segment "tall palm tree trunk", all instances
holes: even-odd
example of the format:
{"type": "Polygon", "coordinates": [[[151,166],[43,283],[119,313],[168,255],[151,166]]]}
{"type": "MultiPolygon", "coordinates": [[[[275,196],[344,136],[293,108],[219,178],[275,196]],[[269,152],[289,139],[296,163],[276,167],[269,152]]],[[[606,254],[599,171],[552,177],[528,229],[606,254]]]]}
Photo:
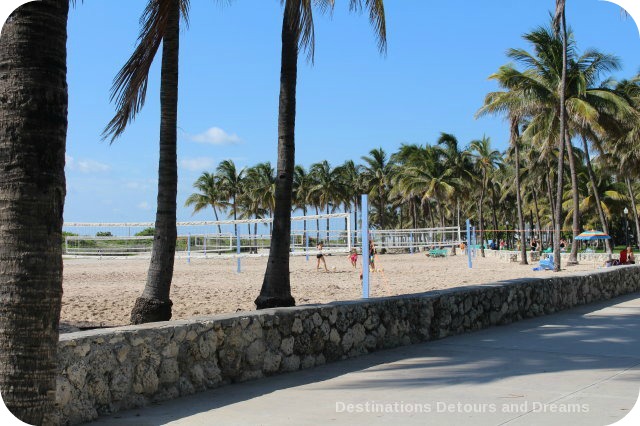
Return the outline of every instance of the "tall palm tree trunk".
{"type": "MultiPolygon", "coordinates": [[[[215,219],[217,221],[219,221],[219,218],[216,206],[212,204],[212,208],[214,213],[215,219]]],[[[221,226],[219,223],[217,226],[219,235],[220,234],[222,234],[221,230],[221,226]]]]}
{"type": "MultiPolygon", "coordinates": [[[[560,24],[562,33],[563,53],[563,64],[560,87],[559,86],[560,96],[560,102],[559,106],[560,118],[560,130],[558,140],[558,164],[557,175],[558,183],[557,188],[556,211],[554,235],[554,271],[558,273],[561,269],[561,250],[560,246],[561,232],[563,222],[562,207],[562,198],[564,171],[564,158],[566,126],[567,119],[565,102],[566,94],[567,64],[567,41],[566,18],[563,6],[560,17],[560,24]]],[[[576,244],[574,239],[571,250],[576,244]]]]}
{"type": "Polygon", "coordinates": [[[520,249],[521,253],[521,259],[520,264],[527,265],[528,263],[526,255],[526,251],[523,210],[522,205],[522,199],[520,185],[520,169],[519,146],[519,135],[518,120],[514,118],[511,121],[511,142],[514,147],[515,161],[516,196],[518,220],[519,233],[521,245],[520,249]]]}
{"type": "Polygon", "coordinates": [[[628,194],[631,202],[634,218],[636,230],[636,237],[635,241],[637,246],[640,248],[640,223],[638,215],[637,207],[636,206],[635,197],[631,183],[630,177],[626,177],[625,179],[628,191],[628,194]]]}
{"type": "Polygon", "coordinates": [[[0,168],[2,172],[0,179],[0,391],[5,404],[16,417],[30,424],[49,424],[48,415],[54,410],[57,368],[56,358],[62,291],[62,233],[64,200],[66,191],[64,170],[67,123],[66,45],[67,33],[68,0],[44,0],[25,4],[14,11],[4,25],[0,39],[0,168]]]}
{"type": "Polygon", "coordinates": [[[431,205],[430,201],[427,201],[426,205],[428,209],[428,213],[430,218],[430,224],[431,228],[435,228],[435,222],[433,214],[433,209],[431,205]]]}
{"type": "MultiPolygon", "coordinates": [[[[232,210],[233,212],[233,220],[236,221],[237,219],[237,202],[236,204],[237,197],[237,193],[234,193],[233,196],[232,210]]],[[[234,225],[234,235],[237,239],[238,233],[238,226],[236,222],[234,225]]]]}
{"type": "Polygon", "coordinates": [[[494,241],[496,241],[500,239],[500,235],[499,235],[497,218],[496,211],[497,211],[496,204],[496,198],[495,189],[493,185],[491,187],[491,200],[492,214],[493,230],[492,234],[493,234],[494,241]]]}
{"type": "MultiPolygon", "coordinates": [[[[306,239],[307,229],[307,219],[303,220],[303,233],[306,239]]],[[[307,209],[305,204],[303,207],[303,216],[307,216],[307,209]]]]}
{"type": "MultiPolygon", "coordinates": [[[[553,196],[553,181],[551,177],[551,173],[546,175],[547,181],[547,196],[549,200],[550,210],[550,223],[553,224],[555,223],[555,206],[556,204],[555,199],[553,196]]],[[[554,248],[554,232],[550,234],[551,239],[550,244],[554,248]]],[[[551,170],[551,166],[548,160],[548,169],[551,170]]]]}
{"type": "MultiPolygon", "coordinates": [[[[596,207],[602,227],[603,232],[605,232],[608,236],[609,232],[608,224],[602,208],[601,199],[598,190],[596,177],[591,164],[588,144],[586,138],[582,135],[582,141],[586,159],[586,164],[590,181],[596,202],[596,207]]],[[[605,240],[605,244],[607,253],[612,254],[612,249],[611,245],[610,240],[605,240]]]]}
{"type": "Polygon", "coordinates": [[[572,191],[573,207],[572,223],[573,243],[571,246],[571,250],[567,265],[574,265],[578,264],[577,254],[578,246],[575,242],[577,237],[580,233],[580,211],[579,194],[577,174],[575,159],[573,152],[573,146],[568,132],[565,128],[565,142],[567,150],[567,154],[569,162],[572,191]]]}
{"type": "MultiPolygon", "coordinates": [[[[551,216],[550,221],[553,225],[556,219],[556,199],[553,195],[553,178],[550,173],[547,173],[547,197],[549,200],[549,205],[551,212],[551,216]]],[[[547,160],[547,169],[552,171],[551,161],[547,160]]],[[[553,246],[553,232],[551,240],[553,246]]]]}
{"type": "Polygon", "coordinates": [[[285,6],[282,30],[282,46],[278,130],[278,151],[277,172],[275,188],[275,208],[273,220],[273,228],[267,267],[260,294],[255,301],[257,309],[295,305],[295,301],[291,294],[289,265],[290,253],[290,242],[292,190],[295,161],[295,137],[296,93],[298,49],[298,35],[295,30],[299,12],[295,7],[295,2],[287,0],[285,6]]]}
{"type": "MultiPolygon", "coordinates": [[[[320,238],[319,239],[320,231],[320,222],[318,218],[316,218],[316,243],[318,243],[320,238]]],[[[317,206],[315,206],[315,211],[317,217],[319,214],[319,210],[317,206]]]]}
{"type": "MultiPolygon", "coordinates": [[[[326,220],[326,239],[327,244],[328,244],[330,236],[330,229],[329,231],[330,221],[328,217],[326,220]]],[[[329,213],[329,205],[327,202],[326,211],[327,216],[329,213]]]]}
{"type": "Polygon", "coordinates": [[[485,257],[484,244],[484,229],[483,206],[486,187],[485,181],[487,181],[483,175],[483,180],[481,194],[478,206],[479,216],[479,227],[480,247],[481,257],[485,257]]]}
{"type": "Polygon", "coordinates": [[[172,302],[169,297],[174,265],[177,232],[176,223],[177,169],[177,121],[178,87],[179,29],[180,10],[178,0],[173,0],[167,19],[167,27],[163,42],[160,97],[161,107],[159,172],[155,231],[150,264],[145,288],[141,296],[136,301],[131,313],[130,322],[136,324],[169,320],[172,315],[172,302]]]}
{"type": "MultiPolygon", "coordinates": [[[[558,185],[556,188],[556,211],[554,235],[553,248],[553,270],[558,273],[561,269],[560,240],[562,236],[562,192],[564,188],[564,153],[565,143],[564,139],[567,132],[567,108],[565,102],[567,91],[567,21],[565,13],[565,4],[564,0],[556,0],[556,18],[559,18],[559,27],[562,32],[562,73],[559,90],[560,92],[560,104],[557,109],[560,115],[560,133],[558,136],[558,185]]],[[[571,248],[576,245],[574,240],[571,248]]]]}
{"type": "Polygon", "coordinates": [[[534,203],[534,207],[536,218],[536,224],[538,231],[538,239],[541,245],[542,245],[543,238],[540,214],[539,209],[537,192],[535,188],[532,188],[532,192],[534,203]]]}

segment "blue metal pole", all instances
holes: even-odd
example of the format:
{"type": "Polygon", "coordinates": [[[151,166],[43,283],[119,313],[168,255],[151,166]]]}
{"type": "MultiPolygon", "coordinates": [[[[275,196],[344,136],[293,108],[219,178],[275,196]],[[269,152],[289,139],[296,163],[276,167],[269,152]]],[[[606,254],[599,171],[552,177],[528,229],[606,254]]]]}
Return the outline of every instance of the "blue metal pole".
{"type": "Polygon", "coordinates": [[[466,221],[467,242],[468,267],[472,270],[472,266],[471,245],[471,236],[470,221],[468,218],[466,221]]]}
{"type": "Polygon", "coordinates": [[[204,253],[205,259],[207,256],[207,248],[206,243],[207,245],[206,240],[207,235],[205,232],[203,239],[204,237],[203,244],[204,249],[204,253]]]}
{"type": "Polygon", "coordinates": [[[363,281],[363,298],[369,298],[369,245],[368,222],[368,195],[363,193],[361,203],[361,218],[362,226],[361,224],[362,244],[362,261],[363,269],[362,273],[363,281]]]}
{"type": "Polygon", "coordinates": [[[240,236],[238,232],[236,235],[237,239],[236,237],[237,260],[237,273],[241,273],[241,267],[240,248],[240,236]]]}
{"type": "Polygon", "coordinates": [[[307,231],[305,231],[305,246],[306,260],[308,263],[309,259],[309,232],[307,231]]]}

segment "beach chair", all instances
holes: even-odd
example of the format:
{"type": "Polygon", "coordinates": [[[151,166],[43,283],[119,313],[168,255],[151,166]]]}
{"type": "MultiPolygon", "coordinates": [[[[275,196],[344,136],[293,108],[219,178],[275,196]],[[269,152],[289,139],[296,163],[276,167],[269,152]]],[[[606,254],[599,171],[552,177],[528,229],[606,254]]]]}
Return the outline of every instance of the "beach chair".
{"type": "Polygon", "coordinates": [[[446,257],[447,255],[447,250],[445,249],[430,249],[428,253],[428,256],[431,257],[446,257]]]}

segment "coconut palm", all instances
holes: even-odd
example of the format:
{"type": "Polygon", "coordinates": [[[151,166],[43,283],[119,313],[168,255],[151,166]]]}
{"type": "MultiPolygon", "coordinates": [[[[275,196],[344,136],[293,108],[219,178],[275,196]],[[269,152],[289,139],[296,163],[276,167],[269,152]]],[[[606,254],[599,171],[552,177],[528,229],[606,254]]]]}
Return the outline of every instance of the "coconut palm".
{"type": "Polygon", "coordinates": [[[104,137],[113,141],[122,134],[128,125],[144,105],[150,67],[161,44],[163,45],[160,96],[161,106],[157,205],[154,237],[151,258],[145,287],[142,294],[136,301],[131,313],[132,324],[169,320],[172,315],[172,302],[169,297],[173,271],[177,233],[176,221],[177,171],[177,118],[179,45],[180,19],[188,20],[189,0],[150,0],[145,8],[141,20],[141,28],[137,46],[132,55],[116,76],[112,89],[112,99],[117,103],[117,112],[104,131],[104,137]]]}
{"type": "MultiPolygon", "coordinates": [[[[342,187],[339,178],[339,170],[332,168],[328,160],[311,165],[310,172],[314,183],[311,189],[311,198],[317,200],[319,207],[325,209],[325,213],[328,214],[336,208],[344,198],[342,191],[342,187]]],[[[329,231],[329,217],[326,220],[326,237],[328,241],[330,236],[329,231]]]]}
{"type": "MultiPolygon", "coordinates": [[[[185,202],[185,207],[194,206],[193,214],[194,214],[210,206],[214,213],[215,220],[219,222],[218,208],[224,209],[229,205],[226,201],[222,199],[222,195],[220,189],[219,179],[214,173],[205,172],[194,182],[193,187],[199,191],[190,195],[185,202]]],[[[218,224],[218,234],[222,233],[220,224],[218,224]]]]}
{"type": "Polygon", "coordinates": [[[449,170],[453,179],[454,192],[454,196],[456,207],[456,225],[460,227],[460,199],[464,197],[462,190],[465,184],[472,180],[472,165],[469,153],[466,149],[460,149],[458,140],[454,135],[442,132],[437,141],[437,145],[440,153],[440,161],[443,162],[445,169],[449,170]]]}
{"type": "MultiPolygon", "coordinates": [[[[483,106],[475,116],[482,116],[488,114],[507,114],[510,126],[510,146],[513,150],[513,157],[516,201],[519,233],[520,241],[525,242],[524,218],[522,204],[520,174],[520,127],[523,115],[525,115],[527,110],[526,97],[522,92],[520,87],[510,87],[509,78],[512,74],[510,67],[501,67],[497,73],[491,75],[489,78],[497,81],[499,85],[508,90],[497,92],[492,92],[487,95],[483,106]]],[[[521,259],[520,264],[527,265],[527,261],[525,244],[521,244],[521,259]]]]}
{"type": "MultiPolygon", "coordinates": [[[[509,49],[508,56],[524,66],[524,71],[519,71],[510,64],[500,69],[503,85],[512,92],[520,94],[523,98],[519,105],[528,122],[523,135],[539,148],[543,158],[552,159],[552,147],[556,144],[558,129],[565,123],[565,134],[564,143],[559,146],[558,153],[559,162],[564,163],[564,148],[567,147],[571,176],[573,206],[579,205],[579,195],[577,177],[577,167],[570,136],[587,128],[592,130],[599,127],[598,121],[600,112],[622,104],[613,99],[612,92],[598,88],[596,84],[601,74],[617,68],[617,59],[610,55],[603,54],[595,50],[589,50],[578,56],[572,34],[567,35],[569,70],[564,70],[560,59],[563,55],[563,42],[548,29],[539,28],[523,37],[534,47],[534,55],[523,49],[509,49]],[[562,94],[563,104],[566,108],[558,108],[560,97],[558,91],[563,75],[567,80],[565,89],[562,94]]],[[[554,224],[557,228],[557,217],[564,217],[561,213],[564,186],[560,185],[558,196],[555,199],[556,207],[554,224]]],[[[574,235],[580,231],[579,209],[573,209],[573,229],[574,235]]],[[[577,248],[574,244],[569,261],[576,261],[577,248]]],[[[565,181],[563,176],[557,178],[560,184],[565,181]]],[[[556,258],[556,269],[560,266],[556,258]]],[[[556,243],[553,248],[560,250],[556,243]]]]}
{"type": "Polygon", "coordinates": [[[370,151],[368,156],[363,156],[362,159],[365,163],[362,170],[362,175],[364,186],[369,195],[372,199],[372,203],[375,207],[377,214],[377,225],[379,229],[385,229],[386,223],[386,218],[385,214],[389,195],[391,180],[393,176],[393,162],[389,160],[385,151],[381,147],[370,151]]]}
{"type": "MultiPolygon", "coordinates": [[[[309,203],[309,198],[311,193],[311,189],[313,185],[312,177],[307,172],[302,165],[296,165],[294,172],[293,187],[293,207],[303,210],[303,216],[307,216],[307,207],[309,203]]],[[[303,230],[306,237],[307,231],[307,223],[305,219],[303,222],[303,230]]]]}
{"type": "MultiPolygon", "coordinates": [[[[635,119],[631,120],[626,120],[621,123],[623,131],[622,135],[610,136],[605,140],[608,153],[611,153],[605,158],[613,158],[616,160],[610,162],[619,175],[621,182],[623,179],[626,184],[636,231],[636,243],[640,249],[640,222],[632,180],[640,177],[640,120],[635,119]]],[[[625,98],[633,107],[636,111],[640,111],[640,75],[639,75],[630,80],[623,80],[619,82],[611,82],[616,93],[625,98]]],[[[613,127],[620,122],[619,120],[613,127]]]]}
{"type": "Polygon", "coordinates": [[[0,181],[0,345],[0,390],[4,403],[17,418],[29,424],[50,424],[48,416],[55,409],[58,333],[62,292],[62,249],[61,245],[65,191],[65,149],[68,96],[66,78],[66,53],[68,0],[44,0],[24,4],[15,10],[4,24],[0,38],[0,91],[2,98],[0,106],[0,167],[2,174],[0,181]]]}
{"type": "MultiPolygon", "coordinates": [[[[569,144],[572,142],[566,140],[568,133],[566,127],[566,93],[568,50],[568,43],[566,21],[566,0],[556,0],[556,9],[553,21],[553,29],[557,38],[561,32],[562,48],[562,63],[561,78],[558,87],[559,97],[558,104],[559,116],[559,129],[558,146],[559,148],[557,176],[558,180],[557,189],[557,198],[555,228],[554,251],[554,271],[561,271],[561,250],[560,245],[562,221],[562,195],[564,172],[564,152],[565,144],[569,144]]],[[[574,239],[576,229],[574,225],[574,239]]],[[[575,242],[571,248],[576,247],[575,242]]]]}
{"type": "MultiPolygon", "coordinates": [[[[300,48],[307,50],[312,61],[315,44],[313,18],[313,4],[317,5],[321,11],[331,11],[334,6],[334,0],[320,0],[313,2],[306,0],[281,0],[284,5],[282,32],[282,45],[280,87],[278,122],[278,153],[276,191],[276,203],[274,213],[273,229],[268,264],[260,294],[255,302],[258,309],[280,306],[290,306],[295,304],[290,289],[289,269],[292,191],[294,170],[296,93],[298,56],[300,48]]],[[[378,38],[378,45],[381,51],[386,51],[386,31],[383,0],[364,0],[364,6],[369,12],[369,17],[378,38]]],[[[352,10],[362,10],[363,0],[350,0],[349,4],[352,10]]]]}
{"type": "MultiPolygon", "coordinates": [[[[221,194],[231,208],[232,215],[234,220],[238,220],[238,199],[242,190],[245,173],[245,169],[238,170],[235,164],[232,160],[224,160],[216,167],[216,175],[218,176],[221,194]]],[[[235,235],[238,235],[237,223],[234,226],[235,235]]]]}
{"type": "Polygon", "coordinates": [[[479,232],[481,244],[481,254],[484,258],[484,226],[483,209],[484,199],[490,186],[491,181],[494,171],[502,163],[502,156],[500,152],[491,148],[491,142],[489,137],[484,136],[481,140],[473,140],[470,144],[469,149],[474,160],[475,165],[480,177],[480,194],[478,204],[478,217],[480,230],[479,232]]]}
{"type": "Polygon", "coordinates": [[[407,205],[408,211],[408,215],[411,221],[411,228],[418,229],[418,221],[419,213],[418,208],[422,203],[423,194],[425,188],[421,185],[414,185],[415,181],[412,176],[410,177],[407,172],[412,167],[417,167],[421,160],[428,161],[427,156],[426,150],[421,146],[414,144],[402,144],[398,152],[392,154],[392,160],[402,172],[398,173],[393,176],[392,188],[390,191],[390,196],[395,197],[402,203],[407,205]]]}
{"type": "MultiPolygon", "coordinates": [[[[246,170],[245,183],[243,188],[244,195],[248,198],[257,202],[257,208],[266,212],[270,218],[272,215],[275,203],[275,172],[270,162],[262,162],[246,170]]],[[[269,226],[271,232],[271,223],[269,226]]]]}
{"type": "Polygon", "coordinates": [[[336,173],[340,183],[341,189],[340,191],[343,197],[345,212],[354,212],[354,231],[358,230],[358,211],[360,203],[360,197],[362,193],[362,181],[360,171],[360,166],[355,164],[354,160],[348,160],[336,168],[336,173]]]}

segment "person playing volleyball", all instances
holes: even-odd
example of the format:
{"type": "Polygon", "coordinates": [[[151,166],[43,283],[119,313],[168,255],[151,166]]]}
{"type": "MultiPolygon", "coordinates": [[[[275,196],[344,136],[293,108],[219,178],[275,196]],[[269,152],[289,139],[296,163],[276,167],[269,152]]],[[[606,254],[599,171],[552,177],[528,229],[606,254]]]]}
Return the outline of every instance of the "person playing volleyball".
{"type": "Polygon", "coordinates": [[[320,268],[320,262],[322,261],[325,271],[329,272],[328,271],[328,267],[327,269],[326,261],[322,252],[323,247],[323,243],[321,240],[317,245],[318,254],[317,255],[317,270],[321,269],[320,268]]]}
{"type": "Polygon", "coordinates": [[[357,268],[357,260],[358,256],[357,251],[356,249],[352,249],[350,254],[348,256],[353,268],[357,268]]]}

